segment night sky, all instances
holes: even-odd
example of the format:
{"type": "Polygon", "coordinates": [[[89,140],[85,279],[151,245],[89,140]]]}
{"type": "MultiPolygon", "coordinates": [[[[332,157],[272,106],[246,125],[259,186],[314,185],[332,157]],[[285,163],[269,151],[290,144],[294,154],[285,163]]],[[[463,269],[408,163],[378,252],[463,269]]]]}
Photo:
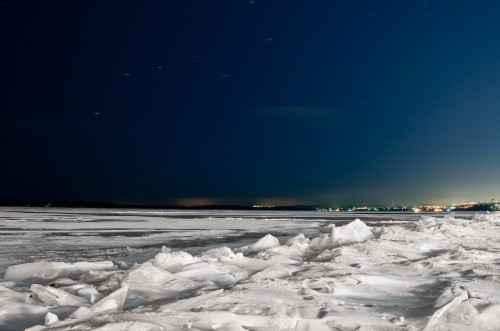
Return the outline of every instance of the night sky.
{"type": "Polygon", "coordinates": [[[473,1],[443,0],[414,1],[294,0],[136,1],[1,0],[0,5],[1,154],[0,165],[0,200],[58,200],[161,204],[321,204],[335,206],[354,204],[406,204],[482,200],[500,197],[500,2],[495,0],[473,1]]]}

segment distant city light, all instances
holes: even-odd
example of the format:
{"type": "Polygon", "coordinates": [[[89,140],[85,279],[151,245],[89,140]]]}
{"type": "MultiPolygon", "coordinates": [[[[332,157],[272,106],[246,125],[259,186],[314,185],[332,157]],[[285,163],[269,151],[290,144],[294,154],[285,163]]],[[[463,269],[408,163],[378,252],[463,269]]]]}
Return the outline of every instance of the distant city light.
{"type": "Polygon", "coordinates": [[[485,202],[473,202],[436,205],[394,206],[354,206],[338,207],[334,208],[330,207],[326,207],[316,208],[317,211],[322,211],[326,212],[330,211],[337,212],[385,212],[389,211],[396,212],[412,212],[416,213],[423,212],[435,212],[439,213],[443,212],[462,211],[491,211],[496,212],[500,211],[500,204],[498,199],[492,199],[485,202]]]}

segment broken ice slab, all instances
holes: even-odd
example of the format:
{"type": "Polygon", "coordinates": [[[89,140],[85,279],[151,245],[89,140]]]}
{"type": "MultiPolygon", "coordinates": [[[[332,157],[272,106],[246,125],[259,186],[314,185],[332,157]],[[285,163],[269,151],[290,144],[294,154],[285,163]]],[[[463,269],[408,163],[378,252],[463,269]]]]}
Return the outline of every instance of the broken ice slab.
{"type": "Polygon", "coordinates": [[[279,246],[280,244],[278,239],[270,234],[269,234],[258,240],[258,241],[251,245],[241,247],[233,250],[236,253],[242,253],[245,255],[261,251],[272,247],[279,246]]]}
{"type": "Polygon", "coordinates": [[[206,283],[203,283],[189,280],[178,277],[163,269],[156,267],[151,262],[147,262],[130,271],[121,282],[122,286],[129,286],[130,292],[148,300],[156,300],[164,298],[169,298],[173,297],[194,291],[206,285],[206,283]]]}
{"type": "Polygon", "coordinates": [[[332,230],[332,241],[333,247],[337,247],[343,245],[353,243],[358,243],[370,240],[375,239],[375,237],[369,228],[365,223],[358,219],[346,225],[339,227],[334,227],[332,230]]]}
{"type": "Polygon", "coordinates": [[[35,283],[38,282],[45,283],[60,278],[74,278],[87,273],[92,270],[97,270],[114,269],[114,263],[110,261],[104,261],[102,262],[78,262],[74,263],[54,262],[37,262],[15,265],[8,267],[4,277],[5,280],[10,281],[35,283]]]}
{"type": "Polygon", "coordinates": [[[90,302],[84,298],[73,295],[63,290],[49,286],[45,286],[37,284],[33,284],[31,287],[32,292],[36,294],[39,299],[47,305],[72,306],[78,307],[85,306],[90,306],[90,302]]]}

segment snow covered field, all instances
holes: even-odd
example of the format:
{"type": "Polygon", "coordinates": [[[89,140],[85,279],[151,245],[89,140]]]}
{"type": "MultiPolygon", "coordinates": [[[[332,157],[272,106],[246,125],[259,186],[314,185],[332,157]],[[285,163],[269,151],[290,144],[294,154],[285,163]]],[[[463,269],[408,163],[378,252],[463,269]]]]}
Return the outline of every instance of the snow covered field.
{"type": "Polygon", "coordinates": [[[500,330],[500,214],[421,215],[417,214],[363,214],[308,212],[248,211],[180,211],[31,208],[0,208],[0,330],[211,330],[500,330]]]}

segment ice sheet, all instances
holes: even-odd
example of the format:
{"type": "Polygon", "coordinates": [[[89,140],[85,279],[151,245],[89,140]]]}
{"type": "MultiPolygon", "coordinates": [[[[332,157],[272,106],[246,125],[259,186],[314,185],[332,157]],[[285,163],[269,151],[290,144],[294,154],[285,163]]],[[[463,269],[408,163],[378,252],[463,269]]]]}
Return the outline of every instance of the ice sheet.
{"type": "MultiPolygon", "coordinates": [[[[297,213],[210,212],[210,215],[178,212],[174,215],[125,212],[123,223],[109,219],[121,216],[88,210],[79,212],[84,221],[66,219],[60,222],[68,232],[78,223],[113,223],[118,232],[144,224],[146,231],[154,227],[164,232],[161,243],[153,236],[142,237],[143,245],[149,245],[150,254],[138,254],[133,245],[120,256],[109,253],[110,246],[123,244],[116,234],[96,243],[104,253],[87,259],[84,255],[71,254],[64,260],[64,247],[58,247],[59,258],[56,264],[51,263],[52,253],[42,254],[44,242],[37,243],[41,253],[29,259],[21,252],[2,255],[8,268],[0,287],[0,330],[16,330],[29,327],[33,330],[249,330],[500,330],[500,214],[433,215],[387,214],[368,215],[297,213]],[[172,229],[185,229],[186,244],[192,243],[204,226],[203,244],[181,247],[175,245],[178,236],[168,236],[172,229]],[[126,254],[136,257],[120,264],[115,258],[126,259],[126,254]]],[[[29,220],[16,218],[29,213],[4,210],[1,227],[4,232],[15,232],[48,218],[62,217],[32,209],[29,220]]],[[[0,246],[12,247],[12,241],[8,240],[0,246]]],[[[77,247],[68,242],[68,252],[77,247]]],[[[49,240],[45,247],[54,248],[49,240]]]]}

